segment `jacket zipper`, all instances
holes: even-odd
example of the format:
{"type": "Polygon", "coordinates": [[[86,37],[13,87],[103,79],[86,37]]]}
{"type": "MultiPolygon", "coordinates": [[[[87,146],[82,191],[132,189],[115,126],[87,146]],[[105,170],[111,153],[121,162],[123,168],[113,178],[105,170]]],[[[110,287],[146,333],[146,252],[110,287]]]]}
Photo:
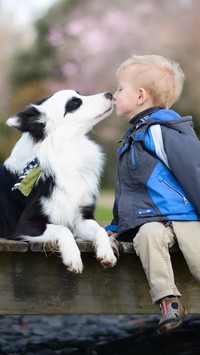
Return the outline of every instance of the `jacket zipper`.
{"type": "Polygon", "coordinates": [[[162,181],[166,186],[172,190],[178,195],[180,196],[185,204],[185,205],[189,205],[189,203],[186,197],[179,191],[172,186],[166,181],[163,179],[162,181]]]}

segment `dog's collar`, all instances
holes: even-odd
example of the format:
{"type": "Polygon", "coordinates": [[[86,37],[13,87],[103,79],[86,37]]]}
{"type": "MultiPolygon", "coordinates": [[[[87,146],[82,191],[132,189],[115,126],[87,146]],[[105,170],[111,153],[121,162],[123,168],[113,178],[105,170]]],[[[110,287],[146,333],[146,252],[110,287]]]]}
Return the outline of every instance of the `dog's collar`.
{"type": "Polygon", "coordinates": [[[34,159],[28,162],[25,166],[21,172],[18,176],[18,178],[16,182],[12,188],[12,191],[17,189],[20,190],[23,195],[28,196],[32,190],[34,185],[37,180],[39,176],[41,171],[41,167],[39,166],[39,162],[37,158],[34,158],[34,159]]]}

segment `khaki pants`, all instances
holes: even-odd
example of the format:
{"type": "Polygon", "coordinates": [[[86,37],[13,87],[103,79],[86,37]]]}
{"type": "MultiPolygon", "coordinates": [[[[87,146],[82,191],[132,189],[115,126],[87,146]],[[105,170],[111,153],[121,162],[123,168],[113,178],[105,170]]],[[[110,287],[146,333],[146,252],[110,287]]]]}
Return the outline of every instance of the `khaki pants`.
{"type": "Polygon", "coordinates": [[[133,241],[134,248],[141,261],[144,270],[150,287],[150,293],[153,303],[155,303],[162,298],[170,295],[181,296],[181,295],[176,286],[174,280],[174,275],[169,252],[169,248],[173,246],[177,242],[182,253],[193,276],[200,282],[200,222],[188,221],[175,222],[175,221],[170,224],[172,225],[166,226],[160,222],[152,222],[144,224],[140,229],[133,241]]]}

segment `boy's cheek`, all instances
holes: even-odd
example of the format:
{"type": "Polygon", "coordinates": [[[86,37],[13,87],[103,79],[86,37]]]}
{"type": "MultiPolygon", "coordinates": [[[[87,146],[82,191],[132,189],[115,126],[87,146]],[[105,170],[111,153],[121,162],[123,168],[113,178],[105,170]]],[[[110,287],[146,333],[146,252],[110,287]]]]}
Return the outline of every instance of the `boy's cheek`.
{"type": "Polygon", "coordinates": [[[115,110],[116,115],[120,117],[121,115],[122,117],[122,113],[120,109],[116,107],[115,110]]]}

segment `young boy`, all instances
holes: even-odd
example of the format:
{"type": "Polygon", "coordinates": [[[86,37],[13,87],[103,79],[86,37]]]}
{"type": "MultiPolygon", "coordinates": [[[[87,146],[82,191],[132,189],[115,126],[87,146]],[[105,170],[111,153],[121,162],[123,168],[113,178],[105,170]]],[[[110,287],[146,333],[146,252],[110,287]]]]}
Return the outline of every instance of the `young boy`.
{"type": "Polygon", "coordinates": [[[110,226],[106,227],[108,234],[119,239],[124,236],[131,235],[136,253],[140,258],[150,287],[150,293],[153,303],[159,304],[161,312],[161,317],[158,327],[158,333],[163,333],[179,326],[186,312],[180,301],[181,295],[174,282],[174,276],[169,253],[169,248],[177,242],[194,277],[200,282],[200,187],[200,143],[194,131],[191,117],[182,117],[177,113],[169,108],[177,101],[182,91],[184,76],[179,64],[161,56],[155,55],[148,55],[144,56],[133,56],[122,63],[117,72],[118,82],[118,88],[114,95],[116,113],[119,117],[124,116],[129,118],[131,126],[120,141],[121,145],[117,152],[117,164],[115,194],[115,201],[113,210],[114,218],[110,226]]]}

